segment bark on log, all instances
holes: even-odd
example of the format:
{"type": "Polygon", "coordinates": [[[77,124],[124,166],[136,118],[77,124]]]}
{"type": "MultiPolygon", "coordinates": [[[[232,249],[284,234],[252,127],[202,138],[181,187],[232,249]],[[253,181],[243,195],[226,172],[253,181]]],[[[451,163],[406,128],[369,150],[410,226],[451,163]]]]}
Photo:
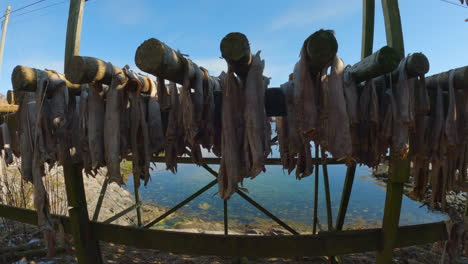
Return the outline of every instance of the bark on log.
{"type": "Polygon", "coordinates": [[[189,75],[189,79],[193,79],[195,74],[195,67],[199,67],[189,59],[184,58],[182,54],[174,50],[162,42],[154,38],[152,38],[145,41],[137,48],[135,56],[135,63],[138,68],[143,71],[162,78],[179,84],[183,84],[184,70],[184,59],[186,59],[191,65],[189,75]]]}
{"type": "Polygon", "coordinates": [[[356,82],[360,82],[377,77],[386,73],[391,72],[397,68],[400,62],[400,58],[398,53],[395,49],[385,46],[379,50],[371,55],[365,58],[359,62],[353,65],[349,70],[350,73],[353,77],[356,82]]]}
{"type": "MultiPolygon", "coordinates": [[[[436,89],[437,87],[437,81],[439,80],[441,84],[443,89],[446,90],[448,89],[449,71],[445,72],[444,72],[437,74],[432,75],[426,78],[426,84],[428,89],[436,89]]],[[[466,67],[462,67],[454,69],[455,73],[454,80],[454,85],[455,89],[468,89],[468,66],[464,66],[466,67]]]]}
{"type": "MultiPolygon", "coordinates": [[[[15,91],[22,91],[35,92],[37,87],[37,78],[36,71],[42,71],[38,69],[17,65],[14,69],[12,73],[12,86],[15,91]]],[[[67,86],[71,92],[80,92],[80,85],[71,82],[67,80],[63,74],[58,73],[65,81],[67,86]]],[[[44,71],[48,76],[55,74],[54,72],[50,71],[44,71]]],[[[54,89],[53,85],[47,89],[54,89]]]]}
{"type": "Polygon", "coordinates": [[[0,104],[0,113],[13,113],[17,112],[17,111],[19,107],[18,105],[8,104],[0,104]]]}
{"type": "MultiPolygon", "coordinates": [[[[74,56],[71,60],[69,65],[69,69],[66,73],[67,78],[73,82],[76,83],[82,84],[95,82],[104,84],[109,85],[111,84],[113,74],[122,71],[122,69],[113,65],[113,64],[109,62],[105,62],[100,59],[92,57],[80,56],[74,56]]],[[[147,93],[151,90],[150,81],[151,81],[149,77],[138,75],[135,74],[143,86],[141,88],[141,92],[147,93]]],[[[132,90],[137,90],[137,85],[136,81],[130,78],[126,88],[132,90]]]]}
{"type": "Polygon", "coordinates": [[[220,47],[221,52],[222,56],[226,61],[228,65],[241,79],[245,80],[252,60],[252,56],[248,39],[244,34],[237,32],[233,32],[228,34],[221,40],[220,47]]]}
{"type": "Polygon", "coordinates": [[[79,56],[73,56],[70,61],[67,71],[66,70],[65,75],[71,82],[81,84],[96,82],[104,84],[110,85],[113,75],[115,71],[114,66],[110,63],[104,61],[93,57],[79,56]]]}

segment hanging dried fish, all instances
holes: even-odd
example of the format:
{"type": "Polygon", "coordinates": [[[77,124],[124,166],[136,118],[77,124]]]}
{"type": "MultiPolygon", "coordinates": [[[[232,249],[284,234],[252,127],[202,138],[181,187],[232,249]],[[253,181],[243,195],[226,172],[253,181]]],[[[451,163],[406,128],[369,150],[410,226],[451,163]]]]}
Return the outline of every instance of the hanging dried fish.
{"type": "Polygon", "coordinates": [[[269,153],[269,143],[267,146],[265,138],[268,136],[268,140],[270,140],[270,136],[265,133],[267,130],[267,125],[265,121],[267,118],[265,108],[265,101],[264,97],[265,93],[265,88],[263,78],[264,62],[260,57],[260,50],[253,58],[250,66],[245,85],[245,99],[244,122],[246,135],[244,141],[247,153],[244,154],[250,165],[245,167],[249,170],[249,177],[254,178],[261,172],[265,172],[265,160],[269,153]]]}
{"type": "MultiPolygon", "coordinates": [[[[39,144],[42,140],[42,131],[40,127],[41,123],[40,121],[43,117],[43,113],[42,109],[44,100],[50,81],[46,74],[44,72],[36,71],[37,79],[36,102],[41,102],[35,104],[35,127],[33,137],[32,176],[33,180],[34,202],[34,206],[37,212],[38,218],[38,225],[44,233],[44,238],[49,249],[50,252],[55,246],[55,233],[52,218],[50,214],[49,201],[42,179],[45,174],[44,169],[44,162],[39,144]]],[[[61,112],[58,108],[55,113],[61,112]]]]}
{"type": "Polygon", "coordinates": [[[170,109],[171,105],[171,99],[169,94],[168,94],[164,79],[160,77],[157,77],[157,79],[156,84],[157,82],[156,88],[157,92],[156,92],[158,99],[159,105],[160,103],[160,108],[164,111],[166,111],[170,109]]]}
{"type": "Polygon", "coordinates": [[[92,168],[96,169],[104,165],[104,121],[105,107],[103,97],[101,94],[102,92],[102,85],[96,84],[92,84],[89,90],[88,101],[88,139],[89,143],[90,155],[92,163],[92,168]]]}
{"type": "Polygon", "coordinates": [[[24,179],[32,183],[33,179],[32,169],[33,155],[33,139],[35,132],[35,108],[36,102],[34,93],[25,92],[24,98],[18,110],[19,114],[19,119],[22,120],[19,124],[20,147],[21,157],[21,172],[23,179],[24,179]]]}
{"type": "Polygon", "coordinates": [[[435,110],[432,124],[431,125],[432,129],[431,140],[431,173],[430,177],[431,181],[432,192],[430,201],[431,207],[434,207],[435,203],[442,201],[442,194],[441,190],[443,173],[443,166],[442,168],[444,151],[443,147],[445,143],[443,129],[444,131],[444,121],[443,98],[442,89],[438,81],[437,85],[435,110]]]}
{"type": "Polygon", "coordinates": [[[296,168],[295,174],[297,179],[301,179],[310,175],[313,170],[313,165],[310,150],[310,143],[301,136],[298,127],[298,119],[295,106],[294,95],[297,91],[293,81],[290,81],[280,86],[284,93],[286,103],[287,117],[281,117],[283,120],[282,129],[284,129],[283,135],[287,134],[287,140],[283,137],[279,137],[279,142],[281,151],[280,154],[284,163],[283,164],[287,162],[287,166],[282,167],[288,170],[288,175],[296,168]],[[288,152],[282,152],[287,149],[288,152]]]}
{"type": "Polygon", "coordinates": [[[201,151],[199,145],[200,127],[201,117],[203,110],[203,74],[201,70],[187,60],[185,60],[185,66],[183,86],[180,95],[180,99],[185,140],[192,151],[192,160],[198,165],[202,163],[201,151]],[[189,72],[195,71],[195,77],[193,83],[194,94],[191,93],[191,82],[189,78],[189,72]]]}
{"type": "MultiPolygon", "coordinates": [[[[70,138],[70,134],[68,132],[67,127],[69,120],[67,119],[69,98],[68,89],[63,81],[63,85],[54,89],[52,96],[50,100],[50,117],[52,121],[52,132],[56,141],[56,150],[58,157],[59,164],[63,164],[65,160],[69,157],[70,138]]],[[[45,143],[41,143],[40,146],[45,146],[45,143]]],[[[43,127],[48,127],[45,123],[43,127]]]]}
{"type": "Polygon", "coordinates": [[[222,199],[229,199],[231,195],[237,191],[239,182],[245,178],[247,172],[243,163],[245,160],[243,156],[244,151],[244,108],[244,91],[239,79],[232,72],[228,72],[226,76],[222,80],[222,92],[223,96],[222,117],[222,134],[221,149],[222,153],[218,181],[219,192],[222,199]]]}
{"type": "Polygon", "coordinates": [[[92,165],[90,153],[88,134],[88,95],[89,85],[87,84],[81,86],[80,103],[79,126],[79,137],[83,167],[86,174],[90,175],[94,175],[92,169],[92,165]]]}
{"type": "Polygon", "coordinates": [[[350,122],[348,116],[344,91],[343,79],[344,65],[343,61],[337,56],[334,57],[331,73],[328,82],[328,100],[329,98],[328,107],[328,147],[327,151],[329,151],[334,158],[345,160],[347,164],[352,163],[353,158],[351,157],[352,153],[352,143],[350,131],[350,122]]]}
{"type": "Polygon", "coordinates": [[[374,79],[366,82],[366,83],[359,99],[359,112],[361,121],[359,127],[360,146],[357,159],[368,166],[373,167],[377,166],[380,162],[381,148],[379,145],[380,140],[378,136],[379,127],[380,123],[379,102],[376,90],[376,80],[374,79]]]}
{"type": "Polygon", "coordinates": [[[106,95],[106,104],[104,124],[104,137],[105,159],[107,167],[107,175],[110,182],[115,182],[120,185],[124,184],[120,169],[121,155],[121,145],[120,147],[121,140],[120,129],[118,129],[121,123],[120,116],[122,109],[122,99],[125,86],[127,83],[127,79],[122,71],[114,73],[110,87],[106,95]]]}
{"type": "Polygon", "coordinates": [[[158,101],[158,97],[156,89],[154,82],[151,81],[150,84],[151,89],[148,104],[148,125],[149,133],[150,149],[151,153],[158,153],[163,150],[164,144],[164,138],[162,122],[160,105],[158,101]]]}
{"type": "Polygon", "coordinates": [[[201,123],[200,127],[201,139],[201,146],[211,152],[214,142],[215,132],[214,115],[215,117],[214,91],[219,84],[218,80],[213,77],[211,77],[206,69],[201,68],[203,75],[203,111],[201,123]]]}
{"type": "Polygon", "coordinates": [[[308,140],[314,140],[318,127],[318,119],[317,104],[318,100],[317,96],[319,87],[314,83],[311,77],[307,65],[306,52],[303,46],[301,53],[299,62],[295,65],[293,78],[294,86],[294,101],[296,116],[297,127],[301,136],[308,140]]]}
{"type": "Polygon", "coordinates": [[[148,132],[147,117],[147,110],[148,108],[146,103],[143,99],[141,95],[142,80],[132,71],[131,71],[127,65],[124,69],[126,76],[130,79],[129,82],[135,83],[137,87],[135,91],[129,91],[130,107],[130,140],[132,152],[132,157],[133,165],[132,169],[136,187],[139,186],[140,180],[144,180],[144,184],[146,185],[150,178],[149,170],[152,154],[150,150],[150,141],[148,132]]]}
{"type": "Polygon", "coordinates": [[[170,81],[169,86],[171,105],[168,117],[168,123],[166,132],[165,137],[165,160],[167,169],[173,172],[173,173],[177,172],[177,157],[178,141],[180,138],[180,131],[182,128],[178,126],[178,118],[180,109],[179,108],[179,97],[176,84],[170,81]]]}
{"type": "Polygon", "coordinates": [[[458,142],[457,125],[458,121],[457,120],[458,116],[457,112],[456,103],[454,83],[454,72],[453,70],[449,72],[448,98],[448,107],[445,122],[445,134],[447,141],[447,147],[449,152],[453,152],[456,147],[458,142]]]}

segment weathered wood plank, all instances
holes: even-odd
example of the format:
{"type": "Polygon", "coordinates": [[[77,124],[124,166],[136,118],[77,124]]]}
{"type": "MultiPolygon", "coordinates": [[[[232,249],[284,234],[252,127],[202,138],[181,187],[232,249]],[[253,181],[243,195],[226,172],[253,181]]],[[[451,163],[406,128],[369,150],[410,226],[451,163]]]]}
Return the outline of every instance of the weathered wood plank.
{"type": "MultiPolygon", "coordinates": [[[[317,235],[260,236],[242,235],[215,235],[195,233],[188,233],[138,228],[91,222],[91,229],[97,239],[108,242],[142,248],[146,248],[185,254],[231,256],[276,257],[312,256],[337,255],[373,251],[378,250],[381,239],[381,229],[355,230],[344,231],[322,232],[317,235]]],[[[395,246],[399,247],[430,243],[447,239],[447,231],[443,222],[399,227],[397,233],[397,240],[395,246]]],[[[37,215],[35,211],[3,205],[0,205],[0,216],[25,223],[37,225],[37,215]]],[[[61,216],[59,218],[66,232],[70,233],[69,217],[61,216]]]]}

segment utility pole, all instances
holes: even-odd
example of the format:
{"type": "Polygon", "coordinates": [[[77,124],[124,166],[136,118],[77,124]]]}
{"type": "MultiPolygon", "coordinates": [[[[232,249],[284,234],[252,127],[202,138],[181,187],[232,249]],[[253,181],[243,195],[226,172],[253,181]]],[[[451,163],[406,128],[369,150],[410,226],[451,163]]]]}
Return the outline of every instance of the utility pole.
{"type": "MultiPolygon", "coordinates": [[[[101,264],[102,260],[98,241],[95,239],[91,229],[88,212],[83,181],[82,169],[79,165],[75,164],[71,161],[71,157],[68,157],[63,165],[65,183],[69,210],[69,214],[71,233],[73,237],[76,250],[76,256],[79,264],[101,264]]],[[[69,14],[67,27],[65,51],[64,68],[64,72],[68,72],[68,67],[71,57],[79,55],[81,31],[85,0],[70,0],[69,14]]]]}
{"type": "Polygon", "coordinates": [[[11,7],[9,4],[6,10],[5,17],[5,18],[3,22],[1,39],[0,46],[0,76],[1,74],[3,59],[4,47],[6,35],[7,27],[9,19],[10,11],[11,11],[11,7]]]}

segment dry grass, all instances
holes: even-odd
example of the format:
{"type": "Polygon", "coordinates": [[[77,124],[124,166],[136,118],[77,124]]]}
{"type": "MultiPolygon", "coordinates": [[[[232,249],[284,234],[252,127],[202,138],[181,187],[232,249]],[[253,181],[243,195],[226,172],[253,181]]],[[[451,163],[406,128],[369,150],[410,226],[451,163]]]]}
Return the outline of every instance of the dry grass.
{"type": "MultiPolygon", "coordinates": [[[[15,158],[14,163],[5,168],[0,170],[0,202],[1,204],[30,209],[34,209],[33,202],[33,187],[32,183],[26,181],[21,177],[20,168],[20,159],[15,158]]],[[[48,194],[50,208],[51,214],[66,215],[67,213],[67,204],[64,180],[62,176],[62,169],[56,167],[48,168],[46,165],[46,174],[43,178],[43,182],[48,194]]]]}

